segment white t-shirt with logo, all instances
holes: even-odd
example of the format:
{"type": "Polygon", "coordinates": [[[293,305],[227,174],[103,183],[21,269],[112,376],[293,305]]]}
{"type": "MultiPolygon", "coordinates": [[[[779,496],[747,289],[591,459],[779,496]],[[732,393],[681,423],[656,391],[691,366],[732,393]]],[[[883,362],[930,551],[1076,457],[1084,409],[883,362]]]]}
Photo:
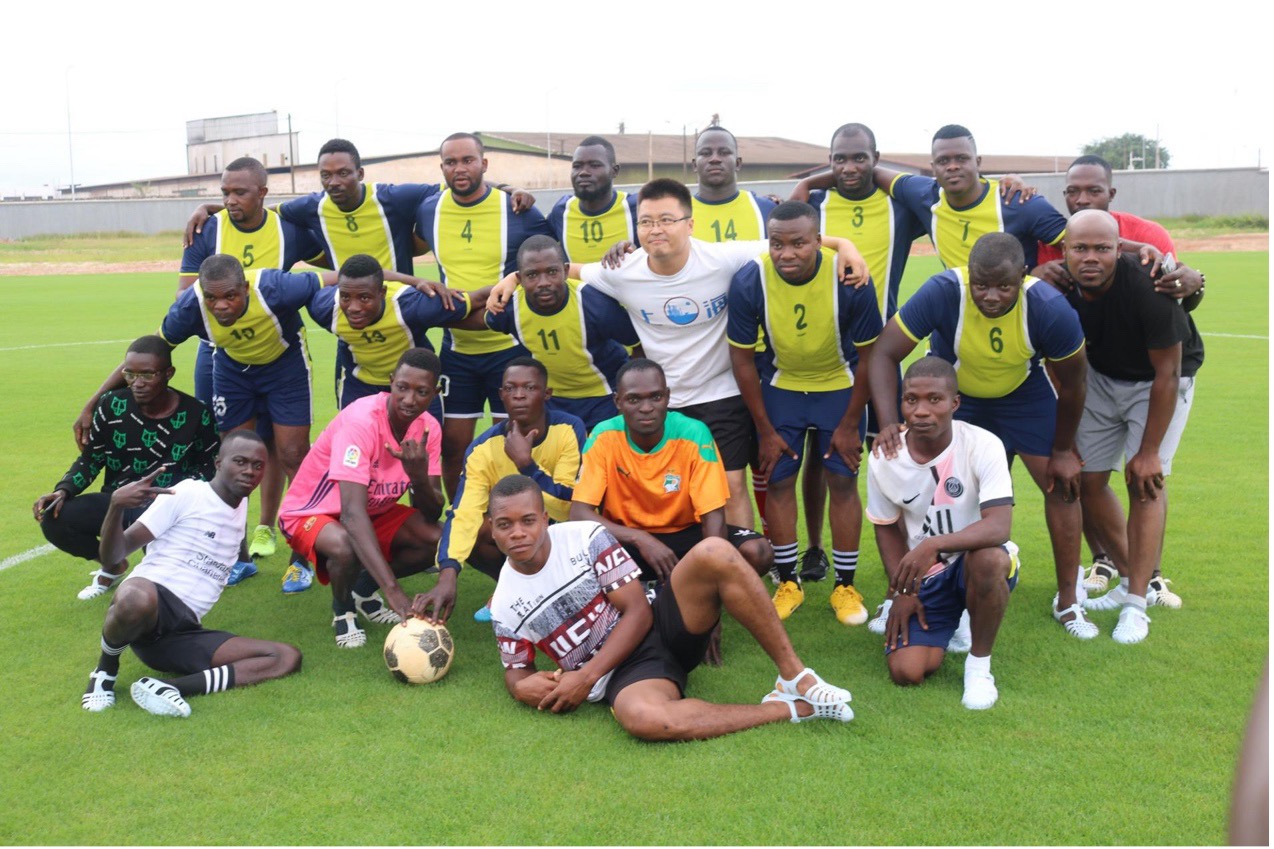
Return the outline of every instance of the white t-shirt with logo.
{"type": "MultiPolygon", "coordinates": [[[[564,670],[575,671],[596,654],[621,616],[605,595],[638,578],[641,571],[626,550],[602,524],[589,521],[573,521],[549,525],[550,553],[545,565],[535,575],[524,575],[505,562],[490,603],[493,627],[505,669],[535,668],[536,647],[543,651],[564,670]]],[[[612,673],[607,673],[591,688],[588,701],[602,700],[612,673]]]]}
{"type": "Polygon", "coordinates": [[[244,536],[248,500],[243,498],[237,507],[232,507],[216,494],[210,483],[187,479],[172,486],[172,494],[158,496],[137,521],[151,532],[156,539],[147,545],[144,559],[132,571],[129,578],[145,578],[163,586],[173,593],[201,619],[217,601],[238,558],[240,543],[244,536]]]}
{"type": "Polygon", "coordinates": [[[740,395],[732,373],[727,339],[726,302],[733,275],[768,250],[767,241],[747,241],[712,243],[691,239],[690,255],[684,267],[674,275],[658,275],[649,268],[646,250],[638,249],[628,256],[620,269],[606,269],[599,263],[586,264],[581,271],[581,279],[622,304],[627,310],[647,356],[663,367],[671,393],[670,407],[679,408],[740,395]]]}
{"type": "Polygon", "coordinates": [[[1013,504],[1012,482],[1003,443],[989,431],[961,421],[952,421],[952,443],[929,463],[918,464],[907,449],[907,432],[902,433],[903,447],[893,460],[871,455],[868,460],[866,516],[874,524],[889,525],[904,517],[909,549],[913,549],[927,537],[954,533],[981,519],[981,510],[990,507],[1013,504]]]}

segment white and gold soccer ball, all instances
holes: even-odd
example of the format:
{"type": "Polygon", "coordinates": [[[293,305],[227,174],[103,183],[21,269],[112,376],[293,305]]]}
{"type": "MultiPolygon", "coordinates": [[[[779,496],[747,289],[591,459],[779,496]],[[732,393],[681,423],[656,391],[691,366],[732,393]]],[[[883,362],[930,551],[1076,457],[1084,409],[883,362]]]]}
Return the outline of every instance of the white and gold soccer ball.
{"type": "Polygon", "coordinates": [[[432,683],[443,677],[449,669],[455,653],[453,640],[445,626],[416,617],[410,617],[402,623],[391,628],[384,644],[383,654],[387,666],[392,675],[403,683],[420,684],[432,683]]]}

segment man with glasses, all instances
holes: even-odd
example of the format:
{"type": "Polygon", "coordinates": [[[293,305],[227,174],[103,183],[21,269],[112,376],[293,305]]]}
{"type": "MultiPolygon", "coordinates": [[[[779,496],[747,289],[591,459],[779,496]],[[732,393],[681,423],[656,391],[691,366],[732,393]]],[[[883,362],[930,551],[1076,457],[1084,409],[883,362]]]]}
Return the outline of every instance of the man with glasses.
{"type": "MultiPolygon", "coordinates": [[[[159,336],[143,336],[129,345],[121,374],[127,388],[102,394],[92,411],[91,425],[81,453],[51,492],[37,498],[32,511],[47,540],[63,552],[92,561],[98,560],[100,530],[110,504],[111,493],[123,485],[147,475],[161,465],[166,466],[154,481],[161,488],[186,479],[207,480],[212,477],[219,441],[211,413],[200,401],[168,386],[174,372],[169,345],[159,336]],[[84,492],[100,474],[104,475],[100,492],[84,492]]],[[[84,601],[108,593],[126,573],[129,564],[125,558],[115,563],[102,563],[91,573],[92,581],[77,596],[84,601]]],[[[125,528],[143,512],[144,506],[123,511],[125,528]]]]}

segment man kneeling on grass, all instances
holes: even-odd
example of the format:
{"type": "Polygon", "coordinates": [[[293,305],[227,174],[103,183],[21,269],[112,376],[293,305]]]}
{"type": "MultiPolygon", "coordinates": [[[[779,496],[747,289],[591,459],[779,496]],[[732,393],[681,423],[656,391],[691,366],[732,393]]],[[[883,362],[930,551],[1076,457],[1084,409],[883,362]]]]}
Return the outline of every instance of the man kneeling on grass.
{"type": "Polygon", "coordinates": [[[557,713],[573,710],[585,701],[607,701],[620,724],[633,736],[648,740],[706,739],[776,721],[826,718],[849,722],[853,717],[849,691],[827,684],[797,657],[760,578],[739,552],[725,540],[711,536],[694,546],[671,573],[667,588],[649,603],[638,578],[641,570],[610,532],[598,522],[580,521],[549,525],[541,490],[531,478],[515,474],[501,479],[491,490],[488,510],[495,544],[506,556],[490,606],[509,693],[524,704],[557,713]],[[774,689],[758,704],[715,704],[683,697],[688,674],[700,661],[723,608],[748,630],[775,663],[780,674],[774,689]],[[537,646],[560,666],[555,672],[535,671],[537,646]]]}
{"type": "Polygon", "coordinates": [[[134,702],[152,714],[185,717],[192,711],[185,698],[282,677],[300,669],[301,651],[288,644],[240,637],[230,633],[205,629],[200,622],[219,598],[237,558],[245,527],[248,495],[260,484],[267,460],[267,446],[253,430],[230,430],[222,439],[213,481],[182,480],[169,489],[152,486],[166,466],[159,465],[145,477],[114,490],[101,531],[101,563],[117,563],[134,550],[146,546],[145,556],[119,588],[107,610],[101,636],[101,656],[81,703],[86,710],[99,712],[115,704],[114,686],[123,650],[130,645],[138,657],[150,668],[176,673],[178,677],[163,679],[142,677],[131,685],[134,702]],[[128,529],[122,528],[125,511],[154,501],[128,529]]]}
{"type": "Polygon", "coordinates": [[[990,654],[1019,571],[1017,548],[1009,539],[1014,492],[1002,442],[987,430],[952,418],[960,403],[955,369],[943,359],[929,355],[910,365],[902,381],[901,412],[907,426],[895,455],[878,440],[869,462],[866,514],[875,527],[880,556],[890,579],[891,596],[886,623],[888,666],[892,680],[899,685],[920,684],[940,666],[964,610],[969,610],[971,625],[971,648],[965,664],[963,705],[975,710],[992,708],[999,696],[990,669],[990,654]]]}

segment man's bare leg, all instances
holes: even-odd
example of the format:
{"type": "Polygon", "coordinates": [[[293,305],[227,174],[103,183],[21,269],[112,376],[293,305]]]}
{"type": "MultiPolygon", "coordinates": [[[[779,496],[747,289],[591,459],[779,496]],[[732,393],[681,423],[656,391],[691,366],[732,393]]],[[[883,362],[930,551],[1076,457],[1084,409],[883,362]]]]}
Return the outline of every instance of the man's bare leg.
{"type": "Polygon", "coordinates": [[[747,468],[726,472],[729,494],[729,498],[725,506],[725,514],[727,523],[741,528],[755,529],[755,517],[752,504],[751,495],[747,479],[747,468]]]}

